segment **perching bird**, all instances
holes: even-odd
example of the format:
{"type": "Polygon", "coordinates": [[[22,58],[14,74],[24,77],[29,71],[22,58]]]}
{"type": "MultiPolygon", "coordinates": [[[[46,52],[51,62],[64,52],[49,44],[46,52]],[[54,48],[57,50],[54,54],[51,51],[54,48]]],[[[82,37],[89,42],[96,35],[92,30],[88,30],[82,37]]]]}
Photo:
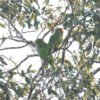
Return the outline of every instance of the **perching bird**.
{"type": "Polygon", "coordinates": [[[48,64],[52,65],[53,61],[53,57],[50,55],[49,50],[49,45],[46,43],[41,39],[37,39],[35,43],[37,44],[38,51],[40,58],[44,61],[46,61],[47,57],[50,56],[48,63],[48,64]]]}
{"type": "Polygon", "coordinates": [[[54,48],[59,48],[59,46],[60,46],[62,41],[63,35],[64,30],[62,28],[58,28],[54,31],[56,32],[50,37],[49,44],[49,48],[52,50],[56,49],[54,48]]]}

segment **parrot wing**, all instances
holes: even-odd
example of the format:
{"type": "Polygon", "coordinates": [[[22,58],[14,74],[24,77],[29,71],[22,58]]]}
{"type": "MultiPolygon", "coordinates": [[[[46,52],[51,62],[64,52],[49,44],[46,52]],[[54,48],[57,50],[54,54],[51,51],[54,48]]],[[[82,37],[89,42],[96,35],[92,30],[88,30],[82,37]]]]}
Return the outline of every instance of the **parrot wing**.
{"type": "Polygon", "coordinates": [[[51,66],[53,62],[53,58],[49,51],[49,45],[42,40],[43,39],[39,39],[35,42],[37,42],[39,55],[40,55],[41,58],[44,62],[47,58],[47,56],[50,56],[49,61],[50,62],[48,62],[51,66]]]}
{"type": "Polygon", "coordinates": [[[49,48],[54,49],[54,48],[58,48],[60,45],[62,41],[62,33],[58,32],[59,33],[55,33],[50,37],[49,44],[49,48]]]}
{"type": "Polygon", "coordinates": [[[36,40],[36,43],[38,47],[38,51],[41,58],[41,59],[46,60],[47,55],[48,57],[48,52],[49,48],[47,44],[41,39],[37,39],[39,40],[36,40]]]}

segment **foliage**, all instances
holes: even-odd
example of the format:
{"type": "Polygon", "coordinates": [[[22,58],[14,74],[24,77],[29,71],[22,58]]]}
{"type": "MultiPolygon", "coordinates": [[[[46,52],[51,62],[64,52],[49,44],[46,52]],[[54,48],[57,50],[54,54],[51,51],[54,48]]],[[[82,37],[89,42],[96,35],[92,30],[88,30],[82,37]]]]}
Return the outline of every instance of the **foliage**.
{"type": "MultiPolygon", "coordinates": [[[[100,64],[100,0],[57,0],[56,5],[54,5],[50,2],[53,0],[0,0],[0,29],[5,30],[0,33],[0,52],[1,50],[0,57],[0,100],[20,100],[20,98],[30,100],[52,100],[56,97],[59,100],[100,100],[100,79],[94,77],[100,72],[100,67],[96,68],[96,66],[100,64]],[[56,31],[55,30],[59,28],[63,28],[64,30],[63,36],[60,42],[60,46],[58,47],[54,45],[56,49],[52,51],[49,47],[48,49],[50,37],[54,36],[56,31]],[[44,54],[42,55],[40,50],[35,43],[37,39],[42,39],[46,45],[47,49],[45,48],[41,48],[44,54]],[[24,56],[20,55],[15,61],[16,56],[11,56],[13,53],[9,53],[10,55],[9,57],[5,52],[5,51],[9,52],[11,49],[15,55],[17,54],[17,50],[21,50],[21,49],[25,52],[24,56]],[[35,61],[38,60],[33,58],[37,58],[44,59],[50,59],[51,55],[52,55],[53,64],[49,64],[49,60],[44,60],[44,63],[41,63],[40,68],[35,61]],[[12,43],[14,47],[7,44],[12,43]],[[24,65],[24,63],[28,63],[28,66],[24,65]],[[29,52],[30,53],[26,52],[28,47],[29,52]],[[35,67],[38,67],[38,70],[35,70],[35,67]],[[44,74],[41,73],[44,68],[44,74]],[[22,61],[19,57],[23,57],[22,61]],[[32,59],[32,62],[27,60],[32,59]],[[35,39],[31,39],[32,36],[35,39]],[[76,46],[79,48],[76,50],[76,46]],[[73,50],[70,48],[74,47],[73,50]],[[30,39],[27,37],[30,36],[30,39]],[[20,60],[19,62],[16,60],[20,60]],[[46,56],[45,54],[46,51],[46,56]]],[[[57,36],[53,40],[54,43],[58,41],[57,36]]]]}

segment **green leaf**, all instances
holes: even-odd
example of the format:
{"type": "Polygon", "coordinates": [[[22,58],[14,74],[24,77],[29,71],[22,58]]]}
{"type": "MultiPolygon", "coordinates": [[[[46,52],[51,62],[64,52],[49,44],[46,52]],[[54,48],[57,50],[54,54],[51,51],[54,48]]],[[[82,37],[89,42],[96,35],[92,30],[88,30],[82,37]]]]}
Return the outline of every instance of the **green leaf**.
{"type": "Polygon", "coordinates": [[[1,3],[3,0],[0,0],[1,3]]]}
{"type": "Polygon", "coordinates": [[[34,9],[34,13],[35,11],[36,15],[40,15],[40,13],[35,7],[34,9]]]}
{"type": "Polygon", "coordinates": [[[0,22],[0,27],[5,28],[5,25],[1,23],[0,22]]]}
{"type": "Polygon", "coordinates": [[[27,73],[31,72],[30,71],[31,66],[32,68],[32,64],[30,65],[29,66],[27,70],[27,73]]]}
{"type": "Polygon", "coordinates": [[[7,64],[1,56],[0,58],[0,62],[5,65],[7,65],[7,64]]]}
{"type": "Polygon", "coordinates": [[[93,15],[93,20],[95,24],[98,24],[100,20],[99,16],[95,15],[94,17],[93,15]]]}
{"type": "Polygon", "coordinates": [[[88,56],[91,52],[91,50],[88,50],[87,53],[88,56]]]}
{"type": "Polygon", "coordinates": [[[71,28],[73,24],[73,20],[71,18],[70,20],[66,22],[64,24],[63,23],[64,29],[69,28],[71,28]]]}
{"type": "Polygon", "coordinates": [[[1,75],[3,74],[1,68],[0,70],[0,78],[5,78],[1,75]]]}
{"type": "Polygon", "coordinates": [[[63,6],[60,6],[56,7],[56,9],[60,11],[62,7],[63,6]]]}
{"type": "Polygon", "coordinates": [[[50,30],[52,26],[53,25],[49,22],[47,22],[47,29],[50,30]]]}
{"type": "Polygon", "coordinates": [[[70,16],[70,14],[66,14],[64,17],[64,22],[66,22],[70,16]]]}
{"type": "Polygon", "coordinates": [[[92,31],[88,33],[90,37],[90,35],[95,35],[95,31],[92,31]]]}
{"type": "Polygon", "coordinates": [[[12,79],[13,77],[16,73],[17,72],[10,72],[9,79],[12,79]]]}
{"type": "Polygon", "coordinates": [[[96,36],[96,39],[100,39],[100,23],[96,24],[95,26],[96,34],[95,32],[96,36]]]}
{"type": "Polygon", "coordinates": [[[100,1],[98,0],[92,0],[96,3],[100,3],[100,1]]]}
{"type": "Polygon", "coordinates": [[[21,76],[24,77],[25,77],[25,74],[23,70],[21,72],[21,76]]]}
{"type": "Polygon", "coordinates": [[[48,88],[48,94],[52,94],[57,95],[56,91],[53,90],[51,86],[48,88]]]}
{"type": "Polygon", "coordinates": [[[49,2],[49,0],[45,0],[45,3],[48,4],[49,2]]]}
{"type": "Polygon", "coordinates": [[[25,77],[25,81],[29,84],[30,84],[30,79],[27,77],[25,77]]]}
{"type": "Polygon", "coordinates": [[[24,1],[28,7],[29,6],[31,5],[29,1],[28,0],[24,0],[24,1]]]}
{"type": "Polygon", "coordinates": [[[16,92],[19,97],[23,97],[24,89],[20,87],[19,86],[16,92]]]}
{"type": "Polygon", "coordinates": [[[2,74],[2,70],[0,68],[0,76],[2,74]]]}

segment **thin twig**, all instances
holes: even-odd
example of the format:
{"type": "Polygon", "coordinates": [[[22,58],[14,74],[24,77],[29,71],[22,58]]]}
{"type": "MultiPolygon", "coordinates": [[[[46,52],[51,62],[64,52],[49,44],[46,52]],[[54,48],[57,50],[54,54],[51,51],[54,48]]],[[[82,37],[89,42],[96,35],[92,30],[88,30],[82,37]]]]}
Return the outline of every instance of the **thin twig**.
{"type": "Polygon", "coordinates": [[[9,73],[15,70],[24,62],[29,58],[31,57],[40,56],[37,54],[33,54],[35,55],[29,55],[21,61],[20,62],[17,66],[5,72],[2,73],[4,74],[5,73],[9,73]]]}
{"type": "Polygon", "coordinates": [[[95,59],[94,63],[100,63],[100,61],[96,61],[95,59]]]}
{"type": "Polygon", "coordinates": [[[67,50],[72,56],[74,64],[76,65],[75,58],[73,54],[70,50],[67,49],[67,50]]]}
{"type": "Polygon", "coordinates": [[[8,50],[13,49],[20,49],[25,47],[29,44],[24,44],[26,45],[15,47],[11,47],[0,49],[0,51],[8,50]]]}
{"type": "Polygon", "coordinates": [[[30,31],[22,32],[22,34],[31,33],[36,31],[32,30],[30,31]]]}
{"type": "Polygon", "coordinates": [[[100,71],[100,67],[96,69],[93,73],[94,75],[100,71]]]}
{"type": "Polygon", "coordinates": [[[78,24],[74,25],[68,32],[68,34],[63,41],[61,48],[64,44],[67,44],[69,39],[70,39],[70,38],[72,34],[71,34],[73,30],[78,24]]]}

